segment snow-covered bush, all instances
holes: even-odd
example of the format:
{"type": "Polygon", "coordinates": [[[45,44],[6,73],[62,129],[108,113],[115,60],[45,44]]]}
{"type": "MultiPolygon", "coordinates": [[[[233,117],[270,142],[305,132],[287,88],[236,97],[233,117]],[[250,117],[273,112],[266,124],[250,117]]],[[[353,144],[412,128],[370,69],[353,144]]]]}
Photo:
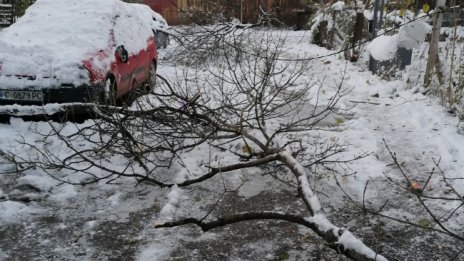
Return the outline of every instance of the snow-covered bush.
{"type": "Polygon", "coordinates": [[[356,12],[353,7],[345,5],[341,0],[332,5],[317,12],[311,22],[312,37],[311,42],[318,45],[332,50],[340,48],[347,44],[353,32],[354,25],[356,16],[356,12]]]}

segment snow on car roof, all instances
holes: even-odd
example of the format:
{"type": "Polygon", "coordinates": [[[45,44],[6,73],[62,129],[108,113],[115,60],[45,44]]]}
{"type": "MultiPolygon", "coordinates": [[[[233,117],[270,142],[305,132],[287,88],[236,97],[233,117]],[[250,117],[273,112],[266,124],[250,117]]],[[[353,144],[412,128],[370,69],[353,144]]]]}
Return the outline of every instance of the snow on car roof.
{"type": "Polygon", "coordinates": [[[167,21],[158,13],[154,11],[148,6],[144,4],[133,4],[133,6],[137,6],[136,7],[141,9],[142,11],[147,13],[153,17],[157,21],[162,23],[163,24],[167,25],[167,21]]]}
{"type": "MultiPolygon", "coordinates": [[[[130,53],[136,53],[145,48],[147,39],[152,36],[151,25],[152,19],[133,5],[117,0],[39,0],[27,9],[25,15],[17,20],[14,24],[0,32],[0,56],[1,74],[29,74],[65,77],[67,68],[79,66],[82,61],[94,56],[100,50],[113,51],[113,46],[111,30],[116,25],[115,18],[121,18],[119,32],[114,31],[114,38],[123,44],[130,53]],[[128,24],[124,23],[125,19],[131,22],[128,24]],[[128,27],[136,25],[136,28],[128,27]]],[[[115,58],[111,54],[106,61],[101,61],[97,66],[105,67],[115,58]]]]}
{"type": "Polygon", "coordinates": [[[139,9],[139,12],[143,13],[144,16],[149,16],[151,20],[151,25],[153,30],[155,30],[166,31],[169,27],[166,20],[158,13],[154,11],[148,6],[144,4],[133,4],[133,6],[139,9]]]}

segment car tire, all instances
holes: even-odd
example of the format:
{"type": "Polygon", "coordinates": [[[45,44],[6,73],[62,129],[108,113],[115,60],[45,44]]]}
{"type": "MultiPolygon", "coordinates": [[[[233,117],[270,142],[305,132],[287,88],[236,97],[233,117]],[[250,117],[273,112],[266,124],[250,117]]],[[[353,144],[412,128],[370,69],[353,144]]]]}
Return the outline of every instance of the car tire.
{"type": "Polygon", "coordinates": [[[116,106],[116,100],[117,102],[116,95],[116,85],[115,81],[111,78],[107,78],[105,82],[103,97],[102,101],[104,105],[112,106],[116,106]]]}

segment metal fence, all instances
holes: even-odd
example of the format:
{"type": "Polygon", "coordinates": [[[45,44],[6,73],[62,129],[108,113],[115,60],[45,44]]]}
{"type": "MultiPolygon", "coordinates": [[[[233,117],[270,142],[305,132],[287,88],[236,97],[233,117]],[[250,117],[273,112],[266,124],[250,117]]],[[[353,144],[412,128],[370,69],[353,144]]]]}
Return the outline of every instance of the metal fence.
{"type": "Polygon", "coordinates": [[[240,20],[244,23],[255,23],[263,12],[267,12],[273,17],[287,25],[292,26],[301,27],[306,24],[307,20],[313,9],[308,5],[304,4],[306,0],[212,0],[144,0],[143,2],[148,5],[154,10],[165,17],[169,24],[175,25],[178,24],[185,24],[200,23],[204,20],[207,24],[209,18],[213,20],[220,16],[227,18],[236,18],[240,20]]]}
{"type": "Polygon", "coordinates": [[[10,4],[6,4],[0,3],[0,28],[4,28],[9,26],[10,25],[14,22],[13,10],[13,6],[10,4]]]}
{"type": "Polygon", "coordinates": [[[442,26],[445,27],[453,27],[455,24],[459,26],[464,26],[464,7],[459,6],[455,8],[448,8],[444,10],[442,26]]]}
{"type": "Polygon", "coordinates": [[[0,0],[0,28],[8,27],[10,25],[15,22],[17,18],[22,16],[27,8],[37,0],[0,0]]]}

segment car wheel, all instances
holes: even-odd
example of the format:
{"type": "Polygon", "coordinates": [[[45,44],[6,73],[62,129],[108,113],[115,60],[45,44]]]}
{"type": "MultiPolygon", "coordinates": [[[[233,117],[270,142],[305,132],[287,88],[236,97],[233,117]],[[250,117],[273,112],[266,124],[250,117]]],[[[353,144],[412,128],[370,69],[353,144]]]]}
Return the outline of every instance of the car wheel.
{"type": "Polygon", "coordinates": [[[103,104],[111,106],[115,106],[116,104],[116,95],[115,91],[116,89],[116,85],[114,81],[110,78],[108,78],[105,82],[103,97],[103,104]]]}
{"type": "Polygon", "coordinates": [[[150,70],[147,78],[146,85],[146,89],[145,89],[147,93],[152,93],[156,85],[156,64],[157,63],[153,62],[150,68],[150,70]]]}

